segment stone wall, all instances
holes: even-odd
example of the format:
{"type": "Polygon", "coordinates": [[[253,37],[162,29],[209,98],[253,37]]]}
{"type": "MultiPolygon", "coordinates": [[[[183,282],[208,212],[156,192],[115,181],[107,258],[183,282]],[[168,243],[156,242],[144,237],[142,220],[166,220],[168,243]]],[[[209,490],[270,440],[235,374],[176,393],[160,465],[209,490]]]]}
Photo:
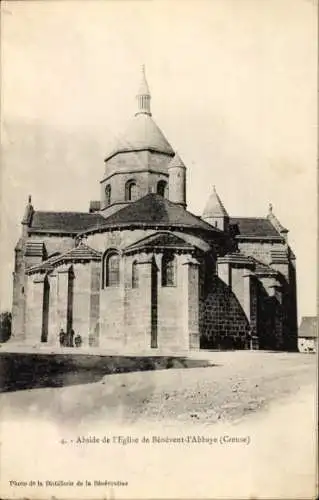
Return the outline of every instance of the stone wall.
{"type": "Polygon", "coordinates": [[[183,260],[183,256],[176,256],[176,286],[162,286],[162,282],[161,278],[162,272],[162,260],[163,254],[157,254],[156,259],[158,270],[158,331],[159,347],[167,347],[172,349],[177,348],[186,348],[187,341],[184,337],[185,333],[183,322],[183,302],[186,298],[184,290],[186,285],[183,281],[183,267],[182,269],[183,260]]]}
{"type": "Polygon", "coordinates": [[[72,326],[76,334],[80,334],[82,339],[82,346],[89,346],[90,328],[91,326],[90,321],[91,307],[92,267],[92,262],[87,263],[79,263],[73,265],[74,278],[73,283],[73,303],[72,326]]]}
{"type": "Polygon", "coordinates": [[[93,347],[99,347],[100,327],[100,299],[101,277],[101,262],[91,262],[91,276],[90,299],[90,311],[89,318],[90,316],[89,339],[89,345],[93,347]]]}
{"type": "Polygon", "coordinates": [[[26,306],[27,280],[25,274],[25,266],[23,242],[24,241],[20,240],[15,250],[15,263],[13,275],[13,290],[12,313],[12,317],[11,336],[10,341],[15,342],[23,342],[25,339],[26,306]]]}
{"type": "Polygon", "coordinates": [[[316,338],[307,338],[299,337],[298,340],[298,348],[299,352],[303,352],[307,353],[308,352],[317,353],[318,345],[318,339],[316,338]]]}
{"type": "Polygon", "coordinates": [[[276,250],[286,250],[286,244],[284,243],[272,241],[238,241],[238,248],[244,255],[253,257],[257,260],[261,262],[266,264],[270,264],[271,260],[271,251],[276,250]]]}
{"type": "Polygon", "coordinates": [[[99,346],[103,348],[117,349],[125,344],[124,313],[124,288],[122,285],[118,286],[107,287],[100,290],[100,327],[99,346]]]}
{"type": "Polygon", "coordinates": [[[243,348],[248,346],[248,337],[250,333],[250,323],[239,300],[229,286],[221,280],[218,276],[214,276],[206,286],[206,288],[200,300],[200,324],[201,346],[203,348],[221,349],[238,348],[243,348]]]}
{"type": "Polygon", "coordinates": [[[127,347],[134,349],[143,349],[151,347],[152,335],[156,337],[157,333],[156,324],[152,331],[152,270],[155,265],[150,256],[144,255],[140,259],[136,265],[136,272],[138,276],[138,282],[134,288],[132,286],[132,263],[136,260],[136,256],[130,256],[125,259],[125,278],[124,327],[124,342],[127,347]]]}
{"type": "Polygon", "coordinates": [[[282,302],[282,296],[281,291],[276,291],[273,287],[273,278],[263,278],[259,280],[246,274],[241,274],[245,271],[241,269],[231,269],[231,286],[215,275],[207,285],[202,294],[200,302],[200,321],[201,347],[221,349],[232,348],[249,348],[249,342],[250,336],[257,336],[259,348],[269,350],[288,349],[284,336],[284,320],[285,312],[282,302]]]}
{"type": "MultiPolygon", "coordinates": [[[[47,252],[48,258],[52,254],[56,252],[63,253],[71,249],[75,246],[75,241],[73,237],[69,236],[58,236],[42,234],[31,234],[29,239],[43,241],[45,245],[47,252]]],[[[30,262],[27,258],[26,263],[28,267],[31,265],[31,259],[30,262]]],[[[32,264],[36,264],[38,262],[32,262],[32,264]]]]}
{"type": "Polygon", "coordinates": [[[107,208],[106,202],[105,187],[109,184],[111,187],[111,204],[125,202],[125,185],[127,181],[132,180],[136,181],[138,192],[138,199],[151,192],[156,192],[157,183],[161,180],[168,182],[168,177],[167,164],[171,161],[171,157],[164,154],[145,151],[139,151],[137,152],[128,152],[118,154],[106,162],[104,179],[101,182],[101,208],[107,216],[114,212],[114,207],[107,208]]]}
{"type": "Polygon", "coordinates": [[[115,248],[120,251],[132,244],[146,237],[156,233],[156,230],[150,230],[136,229],[132,230],[126,229],[128,230],[116,231],[111,231],[90,235],[87,238],[86,244],[94,249],[103,253],[108,249],[115,248]]]}
{"type": "MultiPolygon", "coordinates": [[[[72,327],[82,338],[84,345],[120,350],[124,347],[135,349],[146,349],[154,347],[176,350],[197,348],[200,333],[201,347],[216,348],[248,348],[250,335],[258,335],[261,349],[292,348],[295,337],[292,333],[291,315],[296,314],[295,297],[295,275],[292,269],[284,270],[281,292],[270,293],[272,280],[252,278],[244,267],[222,264],[218,266],[218,277],[214,259],[208,257],[200,262],[193,261],[190,255],[176,255],[176,285],[163,287],[161,281],[162,253],[126,256],[121,251],[131,244],[156,232],[152,230],[127,230],[90,235],[85,243],[103,253],[106,249],[115,248],[121,254],[120,286],[101,288],[102,262],[96,262],[73,264],[74,278],[70,296],[69,277],[60,265],[48,279],[48,316],[49,320],[47,340],[52,345],[58,343],[58,332],[61,327],[65,330],[72,327]],[[137,288],[132,288],[132,264],[134,259],[138,259],[139,284],[137,288]]],[[[45,321],[44,312],[44,276],[31,276],[25,281],[23,253],[17,251],[15,283],[20,295],[14,302],[19,311],[21,322],[27,314],[27,341],[41,341],[45,321]],[[27,303],[26,311],[21,305],[26,299],[27,303]]],[[[50,241],[51,248],[59,248],[61,252],[74,245],[74,239],[53,237],[50,241]]],[[[262,248],[266,255],[270,248],[261,244],[258,248],[262,248]]]]}
{"type": "Polygon", "coordinates": [[[275,294],[270,292],[269,285],[273,284],[273,280],[268,278],[264,278],[259,281],[258,286],[258,336],[260,349],[272,350],[276,348],[277,341],[276,328],[276,321],[275,319],[277,311],[279,313],[279,307],[275,294]]]}
{"type": "Polygon", "coordinates": [[[27,276],[26,312],[25,319],[25,340],[27,344],[32,345],[37,344],[41,342],[42,329],[43,311],[44,287],[44,276],[39,274],[38,275],[27,276]]]}
{"type": "MultiPolygon", "coordinates": [[[[100,301],[100,346],[117,349],[123,346],[134,349],[147,349],[154,347],[176,350],[188,349],[190,345],[190,334],[188,326],[185,322],[185,304],[198,309],[198,294],[196,294],[196,273],[186,274],[183,266],[184,256],[177,256],[176,286],[162,286],[161,279],[161,254],[156,254],[155,259],[149,254],[140,254],[138,258],[138,284],[137,288],[132,288],[132,265],[137,256],[126,256],[122,262],[121,286],[117,287],[112,287],[101,290],[100,301]],[[193,304],[191,299],[194,294],[197,301],[193,304]]],[[[198,330],[195,324],[193,327],[195,335],[198,330]]],[[[192,316],[196,319],[196,310],[192,316]]]]}

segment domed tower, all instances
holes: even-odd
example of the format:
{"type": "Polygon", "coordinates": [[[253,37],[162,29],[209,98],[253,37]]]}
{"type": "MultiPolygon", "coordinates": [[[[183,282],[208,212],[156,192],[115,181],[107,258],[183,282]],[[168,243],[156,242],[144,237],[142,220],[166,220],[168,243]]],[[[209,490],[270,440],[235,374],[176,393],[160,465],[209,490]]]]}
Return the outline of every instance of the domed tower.
{"type": "Polygon", "coordinates": [[[227,231],[229,227],[229,216],[218,195],[215,186],[213,186],[213,191],[207,202],[201,218],[213,226],[223,231],[227,231]]]}
{"type": "Polygon", "coordinates": [[[126,131],[122,137],[118,138],[113,148],[105,159],[105,172],[101,183],[101,210],[103,215],[108,216],[121,208],[151,192],[157,193],[168,197],[168,183],[169,177],[168,166],[175,154],[173,149],[160,129],[152,118],[151,107],[151,96],[143,66],[141,82],[136,98],[137,102],[137,110],[126,131]]]}
{"type": "Polygon", "coordinates": [[[177,152],[174,157],[168,166],[169,178],[169,200],[185,208],[186,208],[186,168],[183,162],[177,152]]]}

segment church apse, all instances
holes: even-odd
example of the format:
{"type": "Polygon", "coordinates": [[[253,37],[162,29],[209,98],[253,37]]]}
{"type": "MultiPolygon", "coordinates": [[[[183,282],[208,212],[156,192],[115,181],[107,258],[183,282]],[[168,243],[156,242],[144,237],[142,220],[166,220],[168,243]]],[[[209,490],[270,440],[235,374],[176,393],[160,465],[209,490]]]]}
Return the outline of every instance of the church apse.
{"type": "Polygon", "coordinates": [[[297,315],[295,258],[288,244],[287,229],[282,226],[271,208],[267,217],[231,217],[214,187],[201,216],[186,211],[186,191],[187,169],[181,157],[171,145],[154,119],[151,110],[151,95],[143,68],[141,83],[136,96],[137,107],[125,133],[117,136],[113,148],[105,154],[104,169],[100,183],[100,200],[91,202],[89,212],[46,211],[34,209],[29,197],[22,222],[21,235],[15,249],[15,266],[13,280],[12,340],[30,345],[59,346],[59,329],[81,335],[83,347],[120,350],[167,349],[174,352],[203,348],[221,349],[250,347],[249,338],[259,339],[259,348],[296,350],[297,315]]]}

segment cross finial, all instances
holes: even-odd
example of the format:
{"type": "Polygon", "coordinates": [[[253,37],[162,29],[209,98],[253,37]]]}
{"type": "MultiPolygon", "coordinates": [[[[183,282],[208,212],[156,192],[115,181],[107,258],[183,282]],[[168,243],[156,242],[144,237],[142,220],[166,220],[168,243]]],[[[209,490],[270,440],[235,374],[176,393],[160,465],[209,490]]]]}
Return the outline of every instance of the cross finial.
{"type": "Polygon", "coordinates": [[[269,213],[272,213],[273,209],[273,207],[272,203],[269,203],[269,213]]]}
{"type": "Polygon", "coordinates": [[[30,194],[29,196],[28,194],[28,203],[31,204],[31,199],[32,199],[30,194]]]}

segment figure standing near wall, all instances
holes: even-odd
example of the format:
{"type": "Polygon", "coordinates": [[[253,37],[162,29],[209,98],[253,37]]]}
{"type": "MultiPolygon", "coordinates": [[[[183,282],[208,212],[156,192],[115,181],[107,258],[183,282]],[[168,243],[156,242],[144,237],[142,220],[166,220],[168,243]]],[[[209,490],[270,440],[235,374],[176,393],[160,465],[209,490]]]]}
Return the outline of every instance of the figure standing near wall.
{"type": "Polygon", "coordinates": [[[66,336],[64,331],[63,328],[61,328],[59,334],[59,339],[60,345],[62,348],[65,344],[65,338],[66,336]]]}

